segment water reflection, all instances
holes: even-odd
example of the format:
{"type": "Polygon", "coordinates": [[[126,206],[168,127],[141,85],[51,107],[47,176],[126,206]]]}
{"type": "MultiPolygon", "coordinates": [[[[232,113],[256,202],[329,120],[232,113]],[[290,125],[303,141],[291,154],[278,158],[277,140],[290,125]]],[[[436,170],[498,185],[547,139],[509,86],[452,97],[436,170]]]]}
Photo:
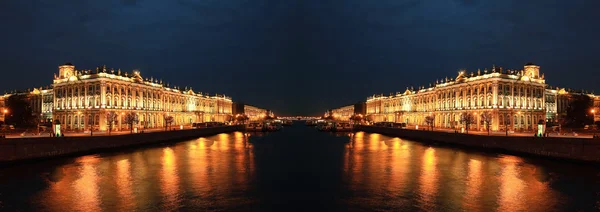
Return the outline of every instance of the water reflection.
{"type": "Polygon", "coordinates": [[[476,159],[470,159],[468,163],[468,174],[466,184],[466,191],[464,197],[463,203],[465,208],[469,211],[481,211],[479,207],[478,202],[482,188],[483,179],[482,178],[482,162],[476,159]]]}
{"type": "Polygon", "coordinates": [[[35,165],[27,164],[22,167],[0,168],[0,211],[167,211],[171,210],[192,211],[231,211],[260,210],[274,205],[289,208],[305,207],[323,211],[322,204],[336,205],[338,210],[385,211],[592,211],[599,209],[597,195],[600,190],[597,167],[567,165],[548,160],[541,162],[521,157],[481,153],[445,147],[431,146],[409,140],[361,132],[337,135],[317,132],[310,128],[292,129],[271,134],[239,132],[212,136],[179,143],[120,152],[41,162],[35,165]]]}
{"type": "Polygon", "coordinates": [[[164,204],[165,208],[170,210],[177,209],[179,206],[178,190],[179,182],[179,177],[177,171],[176,160],[175,156],[171,147],[163,148],[162,162],[161,177],[161,187],[164,204]]]}
{"type": "Polygon", "coordinates": [[[431,147],[428,147],[423,154],[421,171],[419,179],[420,188],[419,186],[420,206],[421,208],[427,210],[434,208],[435,204],[435,198],[437,194],[438,184],[437,161],[435,149],[431,147]]]}
{"type": "Polygon", "coordinates": [[[394,138],[373,133],[356,132],[346,145],[346,152],[344,156],[344,175],[353,193],[364,194],[346,198],[349,205],[371,210],[386,210],[392,208],[400,210],[451,211],[521,211],[535,209],[535,211],[552,211],[560,197],[553,191],[548,182],[540,181],[549,178],[546,174],[541,174],[538,168],[533,165],[524,163],[522,158],[514,156],[489,157],[479,153],[469,153],[448,148],[431,147],[398,138],[394,138]]]}
{"type": "Polygon", "coordinates": [[[126,210],[131,210],[133,207],[132,201],[133,197],[132,187],[131,170],[131,162],[127,159],[122,159],[117,162],[117,167],[115,180],[117,185],[116,188],[118,192],[118,195],[120,202],[119,204],[123,206],[122,208],[126,210]]]}
{"type": "Polygon", "coordinates": [[[163,211],[178,210],[188,207],[204,210],[227,210],[227,208],[249,202],[244,194],[231,191],[247,191],[252,189],[250,181],[254,178],[255,166],[252,146],[244,133],[237,132],[196,139],[160,148],[142,149],[127,153],[85,156],[77,158],[71,163],[56,167],[47,177],[48,188],[37,195],[35,201],[40,203],[39,208],[52,211],[112,211],[155,210],[163,211]],[[185,194],[190,194],[196,197],[189,199],[185,194]]]}
{"type": "Polygon", "coordinates": [[[60,167],[61,171],[55,172],[53,173],[65,173],[64,177],[62,177],[54,182],[48,180],[49,186],[47,191],[43,192],[41,196],[49,197],[46,200],[44,206],[54,211],[59,211],[66,207],[78,208],[81,211],[96,211],[100,210],[99,188],[98,182],[100,179],[96,170],[100,159],[95,156],[85,156],[77,159],[70,166],[60,167]]]}

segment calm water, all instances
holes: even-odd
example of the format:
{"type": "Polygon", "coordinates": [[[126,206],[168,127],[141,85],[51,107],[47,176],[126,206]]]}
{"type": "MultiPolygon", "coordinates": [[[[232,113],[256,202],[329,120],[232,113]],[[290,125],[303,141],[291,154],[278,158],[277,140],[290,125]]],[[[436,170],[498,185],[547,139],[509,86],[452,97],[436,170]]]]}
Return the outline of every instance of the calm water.
{"type": "Polygon", "coordinates": [[[280,132],[263,135],[252,134],[248,138],[241,132],[219,135],[172,144],[119,152],[45,161],[0,168],[0,211],[146,211],[189,210],[198,211],[293,210],[428,211],[600,211],[600,171],[598,167],[505,155],[481,153],[445,147],[429,146],[408,140],[360,132],[351,137],[345,134],[338,135],[322,133],[297,123],[280,132]]]}

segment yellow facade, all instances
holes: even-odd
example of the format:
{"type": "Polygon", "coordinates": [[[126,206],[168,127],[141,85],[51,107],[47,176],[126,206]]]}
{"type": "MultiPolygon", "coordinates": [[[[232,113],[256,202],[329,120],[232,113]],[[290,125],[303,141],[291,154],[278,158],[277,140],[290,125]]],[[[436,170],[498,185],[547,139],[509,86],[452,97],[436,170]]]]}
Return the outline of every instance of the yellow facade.
{"type": "Polygon", "coordinates": [[[249,105],[244,105],[244,113],[248,118],[249,121],[257,121],[265,117],[266,116],[268,111],[265,109],[264,109],[249,105]]]}
{"type": "Polygon", "coordinates": [[[333,109],[331,111],[331,115],[332,115],[334,119],[339,120],[345,121],[349,121],[352,115],[354,115],[355,111],[354,110],[354,105],[347,105],[349,106],[344,106],[339,108],[333,109]]]}
{"type": "Polygon", "coordinates": [[[113,130],[125,129],[129,128],[124,122],[124,115],[131,112],[138,114],[139,120],[138,128],[153,128],[164,127],[164,117],[171,116],[175,119],[171,125],[186,125],[196,122],[207,122],[211,121],[222,122],[230,121],[232,116],[232,99],[223,95],[216,95],[212,96],[196,93],[191,89],[185,89],[173,88],[155,79],[143,79],[139,71],[135,71],[131,74],[127,73],[122,74],[113,70],[109,71],[104,67],[93,72],[89,70],[76,70],[74,65],[66,64],[59,67],[59,74],[55,77],[53,85],[54,102],[53,115],[54,120],[58,120],[66,130],[88,129],[92,124],[95,130],[108,130],[107,113],[114,112],[119,116],[113,125],[113,130]]]}
{"type": "Polygon", "coordinates": [[[557,88],[553,89],[546,89],[546,94],[545,98],[546,104],[546,118],[548,122],[561,123],[565,120],[567,115],[567,111],[573,99],[573,96],[580,95],[587,95],[591,100],[591,111],[589,111],[594,117],[594,122],[600,121],[600,97],[594,94],[582,92],[570,92],[563,88],[557,88]]]}
{"type": "Polygon", "coordinates": [[[406,123],[410,125],[425,125],[425,117],[434,116],[434,126],[445,128],[455,128],[460,127],[460,115],[464,112],[472,113],[476,119],[470,128],[484,130],[484,125],[481,121],[481,114],[489,111],[492,115],[491,130],[504,130],[507,125],[509,130],[527,130],[534,129],[540,120],[545,120],[546,114],[546,108],[544,99],[546,83],[543,75],[539,75],[539,66],[528,64],[521,70],[508,71],[496,70],[495,66],[488,74],[488,71],[467,74],[465,70],[460,71],[456,79],[445,79],[428,88],[422,87],[418,89],[407,89],[405,92],[387,96],[381,95],[375,95],[367,98],[367,120],[375,122],[393,122],[406,123]]]}

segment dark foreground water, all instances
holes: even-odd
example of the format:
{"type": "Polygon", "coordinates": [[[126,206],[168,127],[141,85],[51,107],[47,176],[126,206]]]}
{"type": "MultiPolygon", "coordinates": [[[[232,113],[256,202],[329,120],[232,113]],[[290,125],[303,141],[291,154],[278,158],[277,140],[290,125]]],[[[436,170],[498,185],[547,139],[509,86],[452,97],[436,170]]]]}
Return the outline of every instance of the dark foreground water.
{"type": "Polygon", "coordinates": [[[321,133],[298,123],[279,132],[263,135],[252,134],[248,138],[241,132],[206,137],[178,143],[133,150],[63,159],[56,159],[0,168],[0,211],[165,211],[169,210],[200,211],[256,211],[271,210],[284,211],[297,210],[430,211],[600,211],[600,171],[598,167],[499,154],[481,153],[446,147],[427,146],[417,142],[375,134],[358,132],[354,135],[321,133]]]}

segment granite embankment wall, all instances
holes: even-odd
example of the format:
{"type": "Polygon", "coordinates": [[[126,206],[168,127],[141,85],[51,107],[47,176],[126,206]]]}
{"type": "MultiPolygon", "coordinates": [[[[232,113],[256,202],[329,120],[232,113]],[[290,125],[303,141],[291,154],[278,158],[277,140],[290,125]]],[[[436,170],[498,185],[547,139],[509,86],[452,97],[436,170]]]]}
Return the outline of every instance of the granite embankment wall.
{"type": "Polygon", "coordinates": [[[453,144],[471,147],[488,149],[527,154],[591,162],[600,162],[600,139],[544,137],[490,136],[472,135],[466,134],[404,129],[367,126],[358,126],[358,130],[375,133],[412,139],[424,141],[453,144]]]}
{"type": "Polygon", "coordinates": [[[0,163],[12,162],[22,160],[34,159],[90,152],[109,149],[142,145],[172,141],[177,141],[205,136],[242,130],[242,126],[226,126],[222,127],[195,129],[157,132],[106,136],[80,137],[59,137],[37,138],[22,138],[0,139],[0,163]]]}

